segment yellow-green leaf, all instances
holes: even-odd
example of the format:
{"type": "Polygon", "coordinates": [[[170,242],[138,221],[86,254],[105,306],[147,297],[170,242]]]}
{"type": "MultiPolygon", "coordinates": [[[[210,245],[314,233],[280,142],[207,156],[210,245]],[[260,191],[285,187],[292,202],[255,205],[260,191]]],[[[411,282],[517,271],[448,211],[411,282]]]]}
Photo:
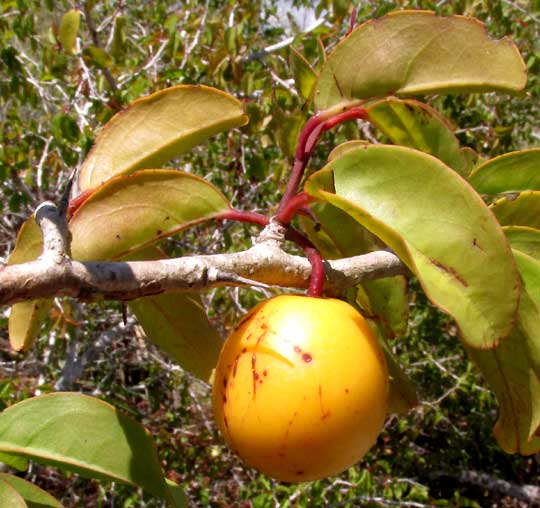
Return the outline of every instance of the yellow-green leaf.
{"type": "Polygon", "coordinates": [[[59,29],[59,39],[62,46],[65,51],[70,54],[75,54],[77,49],[76,41],[80,24],[80,12],[77,10],[69,10],[62,18],[59,29]]]}
{"type": "Polygon", "coordinates": [[[398,11],[384,17],[366,22],[356,29],[333,50],[321,71],[314,98],[317,109],[322,110],[358,99],[364,99],[392,94],[402,96],[464,92],[499,91],[513,93],[520,92],[526,85],[526,68],[517,48],[509,39],[495,40],[490,39],[484,26],[477,20],[460,16],[441,17],[427,11],[398,11]]]}
{"type": "Polygon", "coordinates": [[[390,97],[370,105],[367,109],[370,122],[383,132],[395,144],[413,148],[435,156],[463,176],[467,173],[468,165],[465,156],[461,150],[457,139],[449,122],[435,110],[429,106],[415,100],[401,100],[394,97],[390,97]]]}
{"type": "MultiPolygon", "coordinates": [[[[28,350],[38,335],[42,325],[50,310],[52,303],[52,299],[37,299],[14,304],[11,309],[8,324],[8,329],[10,344],[13,349],[17,351],[28,350]]],[[[8,265],[19,264],[35,260],[42,254],[42,234],[33,216],[24,222],[18,234],[15,247],[8,260],[8,265]]]]}
{"type": "Polygon", "coordinates": [[[532,227],[530,228],[540,229],[540,191],[525,191],[520,193],[508,195],[496,201],[490,208],[497,218],[500,224],[504,226],[510,225],[532,227]]]}
{"type": "Polygon", "coordinates": [[[492,351],[482,351],[466,348],[470,357],[479,368],[496,395],[500,406],[499,417],[494,430],[495,436],[500,446],[507,452],[528,455],[540,451],[540,438],[536,435],[540,427],[540,263],[518,250],[512,250],[526,287],[521,292],[517,325],[508,338],[492,351]]]}
{"type": "Polygon", "coordinates": [[[212,371],[217,362],[222,345],[222,340],[208,321],[207,315],[199,295],[195,293],[179,292],[173,292],[155,296],[142,298],[134,300],[129,304],[149,339],[169,354],[181,367],[202,380],[208,382],[212,371]]]}
{"type": "Polygon", "coordinates": [[[333,160],[327,167],[311,176],[306,183],[306,192],[344,210],[389,246],[417,276],[431,301],[454,317],[460,329],[464,341],[472,347],[492,348],[511,332],[517,310],[520,282],[515,264],[503,232],[482,200],[463,179],[439,160],[410,148],[382,145],[366,145],[333,160]]]}
{"type": "MultiPolygon", "coordinates": [[[[27,504],[28,508],[63,508],[63,506],[58,500],[37,486],[23,479],[13,475],[4,473],[0,473],[0,481],[4,481],[17,491],[27,504]]],[[[2,502],[0,499],[0,507],[2,506],[2,502]]]]}
{"type": "Polygon", "coordinates": [[[503,230],[512,248],[520,251],[536,260],[540,261],[540,230],[523,226],[504,226],[503,230]]]}
{"type": "Polygon", "coordinates": [[[81,206],[74,214],[70,221],[69,227],[72,237],[71,247],[73,258],[82,261],[111,259],[117,259],[156,241],[163,237],[170,236],[187,227],[220,214],[228,209],[228,201],[214,186],[199,177],[178,171],[162,169],[164,170],[142,170],[130,175],[120,176],[110,180],[97,189],[81,206]]]}
{"type": "Polygon", "coordinates": [[[290,56],[289,60],[295,83],[296,88],[299,94],[305,99],[310,101],[317,78],[317,74],[301,53],[293,47],[290,47],[290,56]]]}
{"type": "Polygon", "coordinates": [[[27,508],[28,506],[25,502],[23,498],[9,483],[2,479],[0,479],[0,508],[27,508]]]}
{"type": "Polygon", "coordinates": [[[200,85],[179,85],[153,94],[135,101],[124,111],[114,116],[103,129],[83,164],[79,176],[79,185],[82,190],[93,188],[115,175],[130,173],[138,169],[158,167],[213,135],[225,130],[246,124],[248,120],[241,103],[233,97],[216,89],[200,85]]]}
{"type": "Polygon", "coordinates": [[[469,180],[472,186],[481,194],[493,195],[506,192],[512,192],[530,190],[540,190],[540,149],[537,148],[507,153],[503,155],[486,161],[477,166],[471,174],[469,180]]]}

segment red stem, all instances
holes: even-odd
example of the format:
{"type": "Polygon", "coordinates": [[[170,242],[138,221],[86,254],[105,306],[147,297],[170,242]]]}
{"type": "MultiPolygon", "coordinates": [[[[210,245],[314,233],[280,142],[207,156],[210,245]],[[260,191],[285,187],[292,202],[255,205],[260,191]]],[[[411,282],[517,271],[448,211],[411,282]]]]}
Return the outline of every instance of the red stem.
{"type": "Polygon", "coordinates": [[[275,217],[283,224],[289,224],[296,213],[297,213],[307,205],[315,200],[313,197],[304,192],[302,192],[294,196],[288,201],[280,212],[275,217]]]}
{"type": "Polygon", "coordinates": [[[247,212],[233,209],[229,209],[229,210],[220,214],[215,217],[216,220],[232,220],[249,223],[256,224],[263,226],[268,225],[270,221],[269,218],[261,214],[254,212],[247,212]]]}
{"type": "Polygon", "coordinates": [[[278,217],[282,214],[283,210],[288,207],[288,203],[296,194],[304,174],[305,169],[314,149],[322,134],[328,130],[346,121],[354,119],[367,119],[368,115],[366,109],[362,107],[354,107],[341,113],[336,114],[328,118],[324,115],[318,114],[310,118],[303,128],[300,135],[295,155],[295,160],[287,186],[278,209],[278,217]]]}
{"type": "Polygon", "coordinates": [[[324,288],[325,279],[325,275],[323,259],[320,253],[312,243],[298,231],[289,226],[286,234],[286,238],[296,243],[302,247],[307,258],[311,265],[312,270],[307,295],[313,297],[322,297],[324,288]]]}

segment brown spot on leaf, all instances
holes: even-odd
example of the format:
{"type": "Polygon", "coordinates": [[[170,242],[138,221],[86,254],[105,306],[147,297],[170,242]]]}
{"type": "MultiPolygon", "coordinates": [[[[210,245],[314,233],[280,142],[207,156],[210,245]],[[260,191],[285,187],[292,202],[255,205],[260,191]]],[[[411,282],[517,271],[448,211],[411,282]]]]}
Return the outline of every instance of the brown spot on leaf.
{"type": "Polygon", "coordinates": [[[340,84],[335,74],[333,74],[333,78],[339,93],[341,98],[345,98],[345,96],[342,89],[340,84]]]}
{"type": "Polygon", "coordinates": [[[468,287],[468,284],[466,280],[461,276],[459,274],[454,268],[447,266],[443,264],[437,260],[432,258],[429,259],[431,263],[450,275],[454,278],[462,285],[465,287],[468,287]]]}
{"type": "Polygon", "coordinates": [[[304,353],[302,356],[302,360],[306,363],[310,363],[312,361],[312,357],[311,354],[307,353],[304,353]]]}
{"type": "Polygon", "coordinates": [[[296,345],[295,347],[294,345],[294,351],[297,353],[301,353],[302,351],[300,347],[296,345]]]}

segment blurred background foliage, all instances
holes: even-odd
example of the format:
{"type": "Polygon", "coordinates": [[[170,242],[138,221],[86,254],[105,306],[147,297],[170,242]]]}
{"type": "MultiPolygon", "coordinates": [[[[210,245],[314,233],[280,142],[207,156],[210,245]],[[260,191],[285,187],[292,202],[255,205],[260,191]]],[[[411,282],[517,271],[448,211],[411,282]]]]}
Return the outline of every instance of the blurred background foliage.
{"type": "MultiPolygon", "coordinates": [[[[264,0],[104,1],[0,0],[0,243],[3,260],[10,254],[19,225],[43,199],[57,200],[72,169],[82,161],[103,124],[135,98],[175,84],[208,84],[227,91],[243,100],[252,121],[246,127],[215,137],[169,165],[201,175],[218,185],[238,208],[272,213],[283,187],[299,129],[310,112],[302,93],[306,78],[299,52],[316,70],[328,52],[348,30],[354,5],[360,22],[396,9],[429,9],[441,14],[463,14],[481,19],[493,37],[511,36],[519,47],[529,70],[527,94],[521,98],[492,94],[427,98],[428,102],[443,112],[455,126],[460,142],[486,157],[538,145],[540,110],[540,0],[370,1],[325,0],[317,1],[264,0]],[[63,18],[73,8],[81,14],[63,18]]],[[[7,310],[0,317],[0,409],[32,395],[57,390],[77,390],[106,399],[144,423],[156,438],[167,475],[185,487],[193,506],[254,507],[450,506],[455,507],[530,506],[540,480],[540,457],[509,456],[498,449],[490,432],[497,416],[494,396],[486,389],[458,343],[453,323],[429,304],[413,280],[410,284],[411,311],[409,335],[392,345],[407,372],[417,384],[422,403],[406,417],[390,417],[377,445],[363,462],[337,478],[294,486],[274,482],[243,466],[221,442],[211,417],[208,386],[190,377],[147,341],[131,316],[124,325],[119,304],[86,304],[58,300],[33,351],[23,354],[12,353],[7,342],[7,310]]],[[[25,476],[58,497],[68,507],[158,507],[162,502],[121,485],[102,484],[33,464],[25,476]]],[[[170,255],[235,251],[249,246],[257,228],[226,223],[202,225],[164,243],[170,255]]],[[[237,290],[212,290],[204,296],[211,321],[225,337],[240,314],[269,293],[237,290]]],[[[312,166],[322,166],[331,147],[354,138],[384,141],[369,125],[350,123],[325,136],[312,166]]]]}

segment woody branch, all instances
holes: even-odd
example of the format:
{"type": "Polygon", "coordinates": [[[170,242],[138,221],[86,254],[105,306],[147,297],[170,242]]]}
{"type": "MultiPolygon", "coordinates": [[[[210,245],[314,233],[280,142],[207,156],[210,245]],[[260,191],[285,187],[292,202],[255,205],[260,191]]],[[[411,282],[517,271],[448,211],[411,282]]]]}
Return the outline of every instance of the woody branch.
{"type": "MultiPolygon", "coordinates": [[[[0,270],[0,306],[32,299],[68,296],[87,301],[104,299],[109,300],[126,300],[178,290],[201,290],[219,286],[273,286],[299,288],[308,287],[312,267],[306,258],[287,253],[282,247],[284,235],[279,222],[271,222],[262,232],[254,246],[242,252],[210,255],[198,255],[153,261],[113,262],[82,262],[73,260],[67,255],[68,249],[67,230],[64,217],[51,202],[39,207],[35,216],[42,230],[44,250],[39,259],[22,264],[2,266],[0,270]]],[[[383,250],[364,255],[336,260],[325,261],[326,293],[336,295],[364,280],[380,278],[406,273],[406,268],[394,254],[383,250]]]]}

